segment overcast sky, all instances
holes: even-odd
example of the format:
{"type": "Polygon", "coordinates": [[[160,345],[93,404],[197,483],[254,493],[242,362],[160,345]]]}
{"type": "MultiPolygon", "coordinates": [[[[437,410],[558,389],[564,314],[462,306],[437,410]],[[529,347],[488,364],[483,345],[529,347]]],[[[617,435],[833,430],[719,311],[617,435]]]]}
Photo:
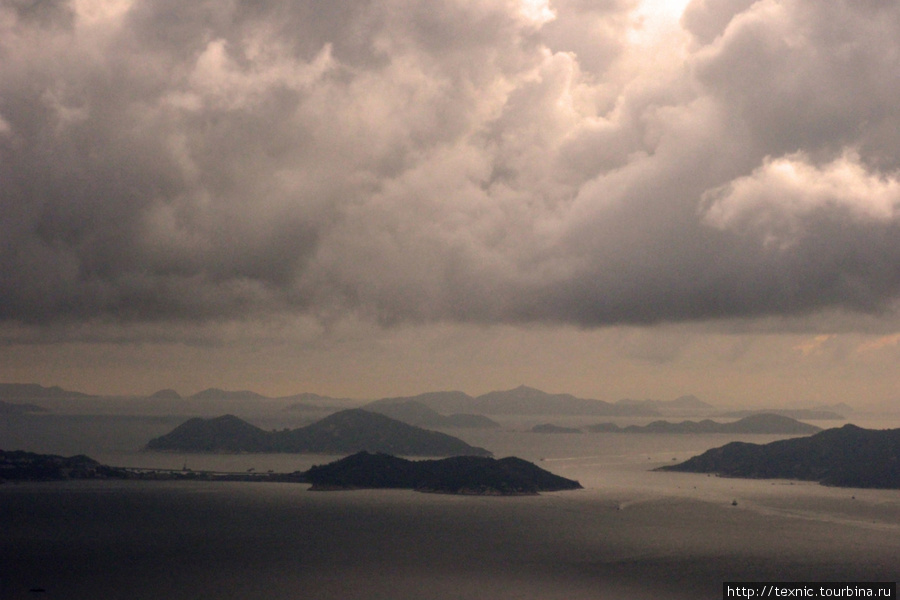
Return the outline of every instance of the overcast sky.
{"type": "Polygon", "coordinates": [[[0,0],[0,379],[68,387],[96,393],[147,393],[170,386],[185,394],[213,386],[279,395],[307,391],[336,396],[375,397],[447,389],[478,393],[522,384],[608,400],[693,394],[720,404],[900,404],[900,318],[900,3],[887,0],[546,0],[342,0],[295,2],[72,0],[0,0]]]}

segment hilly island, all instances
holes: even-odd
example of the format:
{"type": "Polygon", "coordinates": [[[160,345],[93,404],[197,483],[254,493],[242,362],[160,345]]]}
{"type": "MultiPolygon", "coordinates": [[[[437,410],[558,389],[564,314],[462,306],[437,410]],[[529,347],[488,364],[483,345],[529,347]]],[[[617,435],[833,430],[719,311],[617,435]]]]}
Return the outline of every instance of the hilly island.
{"type": "Polygon", "coordinates": [[[774,478],[816,481],[827,486],[900,489],[900,429],[877,430],[865,429],[849,424],[839,428],[829,429],[808,437],[787,439],[760,445],[742,442],[733,442],[720,447],[711,449],[680,464],[664,466],[657,470],[718,474],[727,477],[770,479],[774,478]]]}
{"type": "Polygon", "coordinates": [[[150,440],[145,447],[154,451],[343,454],[365,451],[408,456],[453,456],[460,455],[491,456],[490,451],[472,446],[455,437],[404,423],[381,414],[359,409],[348,409],[333,414],[305,427],[275,431],[267,431],[248,423],[233,415],[227,415],[210,419],[192,418],[165,435],[150,440]]]}
{"type": "Polygon", "coordinates": [[[578,482],[555,475],[515,456],[498,459],[477,456],[458,456],[435,460],[412,461],[385,454],[361,452],[326,465],[313,467],[306,472],[305,478],[313,491],[371,488],[411,489],[424,492],[489,495],[510,495],[533,494],[543,491],[557,491],[578,489],[582,487],[578,482]]]}
{"type": "Polygon", "coordinates": [[[473,495],[529,495],[541,492],[581,489],[579,482],[558,476],[516,457],[497,459],[481,456],[457,456],[434,460],[412,461],[381,453],[373,454],[363,451],[323,466],[314,466],[305,472],[283,473],[228,473],[203,471],[138,469],[106,466],[86,456],[66,457],[25,452],[0,450],[0,481],[57,481],[95,479],[231,481],[310,483],[312,491],[386,488],[391,489],[411,489],[422,492],[473,495]]]}

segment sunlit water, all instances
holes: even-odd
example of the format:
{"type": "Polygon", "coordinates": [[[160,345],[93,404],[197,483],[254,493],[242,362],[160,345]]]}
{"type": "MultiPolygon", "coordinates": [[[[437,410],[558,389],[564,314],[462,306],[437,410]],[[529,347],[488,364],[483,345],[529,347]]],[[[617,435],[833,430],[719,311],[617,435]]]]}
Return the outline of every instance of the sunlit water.
{"type": "MultiPolygon", "coordinates": [[[[900,491],[829,488],[801,482],[743,480],[650,471],[735,439],[764,443],[778,436],[576,434],[532,435],[523,421],[506,421],[501,431],[464,430],[451,432],[500,456],[518,455],[560,475],[580,480],[586,490],[509,498],[448,496],[399,491],[309,492],[304,484],[180,482],[80,482],[0,485],[0,598],[30,598],[41,588],[40,598],[286,598],[371,598],[670,599],[720,597],[723,580],[897,581],[900,566],[900,491]]],[[[108,464],[168,468],[293,471],[335,459],[328,456],[155,454],[139,451],[148,438],[170,431],[180,420],[109,417],[102,421],[47,416],[19,423],[3,422],[0,447],[67,454],[85,453],[108,464]]]]}

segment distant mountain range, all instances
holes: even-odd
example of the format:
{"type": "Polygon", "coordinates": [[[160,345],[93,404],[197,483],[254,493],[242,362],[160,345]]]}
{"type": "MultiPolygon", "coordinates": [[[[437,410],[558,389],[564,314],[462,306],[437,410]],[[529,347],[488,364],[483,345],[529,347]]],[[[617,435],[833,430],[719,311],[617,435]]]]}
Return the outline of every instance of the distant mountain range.
{"type": "MultiPolygon", "coordinates": [[[[523,385],[516,388],[472,396],[460,391],[435,391],[412,396],[388,397],[368,403],[370,408],[386,414],[390,411],[402,420],[421,425],[444,428],[492,426],[488,421],[470,419],[470,415],[539,415],[637,417],[711,417],[737,418],[762,413],[780,414],[798,419],[842,419],[854,409],[843,403],[800,409],[779,408],[739,410],[724,412],[692,395],[684,395],[673,400],[623,399],[613,403],[600,400],[581,398],[566,393],[554,394],[523,385]],[[422,406],[441,416],[425,415],[422,406]]],[[[170,388],[161,389],[147,396],[100,396],[64,389],[58,386],[47,387],[33,383],[0,383],[0,401],[11,403],[42,400],[50,410],[87,410],[116,411],[131,410],[178,414],[218,414],[240,411],[248,407],[276,410],[323,412],[362,407],[367,400],[332,397],[306,392],[285,396],[270,397],[250,390],[229,390],[213,387],[185,396],[170,388]],[[68,403],[69,400],[92,400],[96,402],[68,403]]]]}
{"type": "Polygon", "coordinates": [[[749,478],[777,478],[816,481],[826,485],[848,487],[900,489],[900,429],[880,430],[865,429],[849,424],[839,428],[827,429],[809,437],[788,439],[762,445],[740,442],[734,442],[707,451],[680,464],[662,467],[657,470],[707,473],[716,473],[723,476],[749,478]]]}
{"type": "Polygon", "coordinates": [[[469,414],[458,414],[444,415],[417,400],[395,399],[381,399],[365,405],[364,409],[379,413],[412,425],[428,428],[499,428],[500,424],[483,415],[469,414]]]}
{"type": "Polygon", "coordinates": [[[722,423],[706,419],[701,421],[684,421],[677,423],[666,421],[655,421],[644,426],[633,425],[621,427],[613,423],[604,423],[588,426],[586,430],[592,432],[651,433],[669,433],[688,434],[692,433],[765,434],[811,434],[821,431],[820,427],[807,424],[792,418],[774,414],[754,414],[732,422],[722,423]]]}
{"type": "Polygon", "coordinates": [[[194,452],[271,452],[345,454],[363,450],[409,456],[442,456],[465,455],[490,456],[490,452],[482,448],[474,447],[455,437],[413,426],[380,414],[359,409],[347,409],[333,414],[308,426],[292,430],[266,431],[231,415],[210,419],[192,418],[169,433],[151,440],[147,445],[148,450],[194,452]]]}
{"type": "Polygon", "coordinates": [[[378,401],[384,403],[397,403],[415,401],[441,413],[455,413],[493,415],[539,415],[543,414],[603,416],[658,416],[659,412],[655,409],[641,405],[611,403],[599,400],[578,398],[570,394],[551,394],[525,385],[509,390],[491,392],[475,397],[459,391],[433,392],[407,397],[386,398],[378,401]]]}
{"type": "Polygon", "coordinates": [[[0,383],[0,399],[14,400],[23,399],[44,399],[67,398],[96,398],[96,396],[79,392],[66,390],[57,386],[45,387],[38,384],[28,383],[0,383]]]}
{"type": "Polygon", "coordinates": [[[474,456],[459,456],[437,460],[411,461],[384,454],[371,454],[367,452],[361,452],[329,464],[312,468],[305,473],[305,480],[313,484],[312,490],[323,490],[369,488],[395,488],[414,489],[418,491],[461,494],[502,495],[535,494],[542,491],[557,491],[578,489],[582,487],[578,482],[555,475],[524,460],[514,457],[496,459],[474,456]]]}
{"type": "MultiPolygon", "coordinates": [[[[287,396],[271,397],[248,390],[227,390],[211,387],[187,396],[181,396],[175,389],[162,389],[147,397],[151,399],[172,400],[219,401],[263,401],[267,400],[290,401],[313,404],[318,403],[336,403],[359,402],[354,400],[342,398],[332,398],[311,393],[303,393],[287,396]]],[[[293,408],[289,405],[288,409],[293,408]]]]}
{"type": "Polygon", "coordinates": [[[742,410],[725,412],[718,416],[736,418],[767,413],[780,415],[796,419],[815,420],[844,420],[846,416],[832,410],[820,409],[759,409],[755,410],[742,410]]]}

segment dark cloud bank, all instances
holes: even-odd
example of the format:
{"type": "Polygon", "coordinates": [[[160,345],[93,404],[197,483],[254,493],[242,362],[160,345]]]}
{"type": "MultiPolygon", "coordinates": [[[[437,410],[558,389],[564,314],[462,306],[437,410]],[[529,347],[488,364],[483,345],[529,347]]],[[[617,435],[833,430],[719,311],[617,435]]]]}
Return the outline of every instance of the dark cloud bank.
{"type": "Polygon", "coordinates": [[[900,291],[900,126],[898,60],[900,53],[900,5],[892,1],[693,0],[682,19],[686,44],[654,55],[635,49],[631,1],[559,2],[390,0],[282,3],[214,2],[67,3],[14,0],[0,3],[0,315],[5,323],[154,322],[257,318],[289,312],[331,319],[351,312],[384,322],[558,322],[592,325],[802,314],[833,308],[873,313],[892,309],[900,291]]]}

